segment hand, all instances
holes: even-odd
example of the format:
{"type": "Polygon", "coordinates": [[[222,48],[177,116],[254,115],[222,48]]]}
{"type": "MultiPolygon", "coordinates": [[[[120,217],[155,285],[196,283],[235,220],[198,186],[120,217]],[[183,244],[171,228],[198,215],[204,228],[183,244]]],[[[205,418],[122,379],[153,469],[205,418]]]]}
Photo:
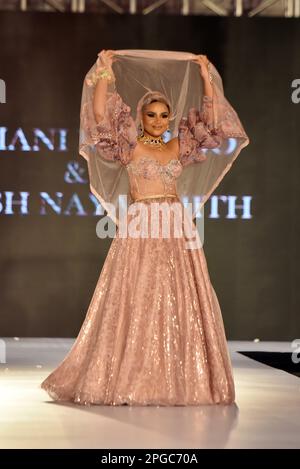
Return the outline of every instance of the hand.
{"type": "Polygon", "coordinates": [[[103,50],[98,53],[98,59],[101,63],[101,65],[108,68],[109,69],[111,69],[112,65],[112,63],[116,60],[117,60],[115,56],[115,51],[113,50],[103,50]]]}
{"type": "Polygon", "coordinates": [[[208,72],[209,74],[208,66],[210,62],[206,55],[200,55],[202,54],[198,55],[197,54],[196,58],[192,59],[192,63],[193,62],[198,64],[200,69],[200,74],[203,76],[201,77],[207,76],[208,72]]]}

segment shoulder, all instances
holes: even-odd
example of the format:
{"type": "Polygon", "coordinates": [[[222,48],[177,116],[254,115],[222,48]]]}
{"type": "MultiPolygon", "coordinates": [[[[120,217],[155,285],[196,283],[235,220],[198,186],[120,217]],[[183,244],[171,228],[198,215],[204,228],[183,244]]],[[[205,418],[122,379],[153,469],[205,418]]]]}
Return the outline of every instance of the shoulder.
{"type": "Polygon", "coordinates": [[[180,150],[179,139],[178,137],[174,137],[174,138],[167,142],[167,146],[169,151],[173,154],[179,159],[180,150]]]}
{"type": "Polygon", "coordinates": [[[179,151],[179,141],[178,137],[176,137],[167,142],[167,145],[170,150],[176,152],[178,149],[179,151]]]}

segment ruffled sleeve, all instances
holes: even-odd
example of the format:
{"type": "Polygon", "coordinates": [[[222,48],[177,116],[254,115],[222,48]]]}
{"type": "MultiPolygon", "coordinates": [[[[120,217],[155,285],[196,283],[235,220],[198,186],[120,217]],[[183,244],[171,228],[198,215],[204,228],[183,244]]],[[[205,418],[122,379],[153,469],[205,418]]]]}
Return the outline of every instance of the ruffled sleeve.
{"type": "Polygon", "coordinates": [[[130,107],[125,104],[119,94],[116,91],[108,97],[106,102],[104,119],[96,125],[96,132],[95,136],[97,149],[103,158],[114,161],[118,160],[124,165],[128,164],[131,158],[132,152],[137,143],[137,131],[136,126],[132,117],[130,107]]]}
{"type": "Polygon", "coordinates": [[[95,148],[97,155],[106,160],[113,161],[117,161],[124,165],[128,164],[131,158],[133,150],[137,143],[137,131],[135,123],[131,115],[131,110],[129,106],[124,103],[117,90],[107,95],[105,106],[105,113],[101,122],[97,123],[93,114],[92,107],[88,102],[83,108],[81,115],[81,126],[84,131],[84,145],[88,143],[95,148]]]}
{"type": "Polygon", "coordinates": [[[212,127],[211,113],[212,109],[212,98],[204,95],[203,98],[201,111],[199,111],[195,108],[191,108],[188,113],[188,116],[182,118],[179,124],[179,132],[178,136],[179,140],[179,157],[182,165],[185,166],[192,163],[205,161],[206,157],[205,153],[203,151],[204,148],[215,148],[221,145],[221,138],[217,134],[212,127]]]}
{"type": "Polygon", "coordinates": [[[200,111],[195,108],[190,109],[187,117],[183,117],[180,122],[178,131],[180,160],[183,166],[193,163],[206,161],[207,157],[205,149],[214,149],[220,147],[225,140],[232,137],[237,138],[248,139],[238,116],[235,111],[222,93],[214,85],[214,98],[204,95],[202,99],[202,106],[200,111]]]}
{"type": "Polygon", "coordinates": [[[97,122],[95,118],[93,103],[96,81],[92,79],[96,69],[95,63],[86,76],[83,85],[81,104],[80,118],[79,153],[87,162],[90,189],[92,193],[98,200],[111,219],[117,224],[119,223],[119,208],[126,196],[130,201],[130,185],[126,166],[131,160],[133,151],[137,143],[137,131],[135,123],[131,115],[131,107],[124,102],[121,95],[117,91],[114,83],[109,84],[107,89],[102,120],[97,122]]]}

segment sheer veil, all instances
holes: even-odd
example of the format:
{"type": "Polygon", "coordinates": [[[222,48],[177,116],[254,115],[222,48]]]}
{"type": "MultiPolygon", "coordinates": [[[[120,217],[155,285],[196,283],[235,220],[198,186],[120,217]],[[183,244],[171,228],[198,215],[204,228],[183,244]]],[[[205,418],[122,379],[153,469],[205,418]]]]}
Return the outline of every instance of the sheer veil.
{"type": "MultiPolygon", "coordinates": [[[[171,134],[166,137],[171,138],[178,136],[180,125],[187,120],[191,107],[200,111],[203,101],[203,85],[197,64],[191,61],[196,55],[186,52],[151,50],[115,50],[117,60],[112,65],[116,80],[108,86],[108,96],[118,93],[131,116],[138,132],[141,99],[148,91],[158,91],[166,96],[171,105],[172,117],[170,121],[171,134]]],[[[221,138],[221,143],[217,148],[203,149],[204,160],[185,165],[177,183],[177,192],[183,202],[193,202],[194,206],[193,214],[196,214],[219,184],[243,148],[248,145],[249,139],[236,113],[224,95],[222,80],[215,66],[211,64],[213,95],[213,120],[210,124],[211,129],[221,138]]],[[[97,67],[96,61],[86,75],[83,83],[80,116],[79,153],[87,160],[89,173],[90,188],[114,222],[118,224],[119,195],[127,195],[128,206],[132,201],[130,194],[129,181],[125,165],[118,159],[110,160],[106,159],[97,145],[99,134],[93,113],[93,98],[95,86],[91,78],[97,67]]]]}

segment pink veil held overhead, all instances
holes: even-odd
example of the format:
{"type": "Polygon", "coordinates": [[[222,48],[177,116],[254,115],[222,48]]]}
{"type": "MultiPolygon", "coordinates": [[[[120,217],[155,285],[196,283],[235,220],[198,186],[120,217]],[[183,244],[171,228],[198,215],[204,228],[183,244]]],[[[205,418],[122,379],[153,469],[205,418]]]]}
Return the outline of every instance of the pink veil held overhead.
{"type": "MultiPolygon", "coordinates": [[[[150,91],[157,91],[165,95],[171,106],[172,117],[170,121],[171,138],[178,136],[179,126],[182,118],[186,118],[191,108],[201,110],[203,95],[203,86],[198,65],[191,61],[196,54],[184,52],[153,50],[115,50],[116,60],[112,65],[115,81],[108,85],[108,98],[117,92],[121,98],[128,113],[130,112],[137,131],[140,119],[140,108],[143,96],[150,91]]],[[[177,183],[177,192],[183,202],[197,202],[194,206],[193,215],[194,217],[221,181],[242,149],[249,144],[249,139],[236,113],[224,95],[222,80],[216,68],[211,64],[213,95],[213,119],[212,128],[217,130],[217,135],[221,137],[221,146],[211,149],[203,149],[205,159],[184,166],[177,183]]],[[[127,195],[128,206],[132,201],[127,171],[125,165],[117,158],[108,160],[97,143],[99,139],[99,134],[93,113],[93,100],[95,84],[91,78],[97,67],[96,61],[86,75],[83,84],[80,115],[79,153],[87,160],[91,190],[113,221],[118,224],[119,195],[127,195]]]]}

